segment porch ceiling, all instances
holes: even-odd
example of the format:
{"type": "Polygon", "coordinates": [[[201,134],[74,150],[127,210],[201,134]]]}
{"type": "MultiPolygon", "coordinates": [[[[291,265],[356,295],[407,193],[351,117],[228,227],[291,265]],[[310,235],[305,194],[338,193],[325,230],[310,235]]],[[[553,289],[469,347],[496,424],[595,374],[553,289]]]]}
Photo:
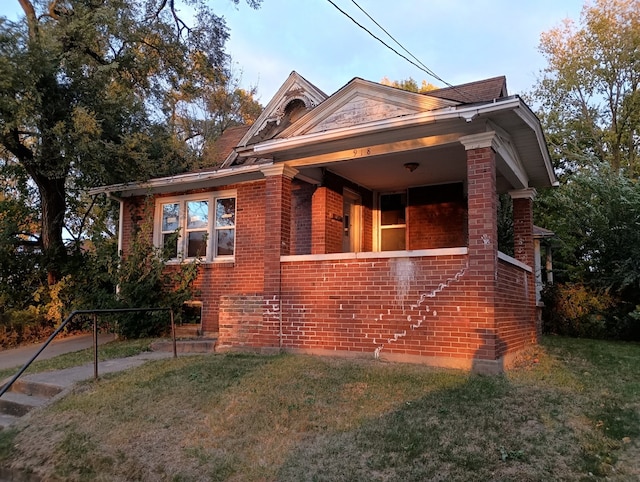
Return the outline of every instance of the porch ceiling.
{"type": "MultiPolygon", "coordinates": [[[[395,191],[417,186],[455,182],[463,182],[466,178],[466,156],[465,149],[461,144],[457,144],[404,152],[394,153],[328,164],[323,167],[355,183],[374,191],[395,191]],[[417,163],[418,167],[412,172],[405,167],[405,163],[417,163]]],[[[301,173],[305,173],[305,169],[301,169],[301,173]]]]}

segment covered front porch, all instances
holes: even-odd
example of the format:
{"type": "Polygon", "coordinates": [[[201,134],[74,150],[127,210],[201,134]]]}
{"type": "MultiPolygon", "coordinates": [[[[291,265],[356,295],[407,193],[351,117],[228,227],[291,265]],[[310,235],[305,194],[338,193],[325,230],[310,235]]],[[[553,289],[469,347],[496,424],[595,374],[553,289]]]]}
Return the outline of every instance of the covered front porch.
{"type": "MultiPolygon", "coordinates": [[[[350,355],[368,353],[376,357],[493,372],[500,371],[515,353],[537,340],[540,329],[536,316],[534,264],[532,173],[525,169],[512,134],[485,119],[476,123],[459,117],[440,123],[418,119],[418,124],[391,131],[385,126],[382,137],[366,133],[308,143],[288,139],[263,142],[242,155],[270,155],[273,162],[260,169],[265,176],[269,231],[265,245],[265,295],[256,297],[252,316],[246,316],[247,297],[225,297],[226,307],[243,302],[243,319],[221,313],[219,347],[231,349],[265,344],[290,351],[350,355]],[[504,192],[513,198],[514,258],[498,250],[497,199],[504,192]]],[[[522,130],[531,132],[531,126],[518,112],[504,118],[522,130]]],[[[532,140],[523,135],[522,144],[532,140]]]]}

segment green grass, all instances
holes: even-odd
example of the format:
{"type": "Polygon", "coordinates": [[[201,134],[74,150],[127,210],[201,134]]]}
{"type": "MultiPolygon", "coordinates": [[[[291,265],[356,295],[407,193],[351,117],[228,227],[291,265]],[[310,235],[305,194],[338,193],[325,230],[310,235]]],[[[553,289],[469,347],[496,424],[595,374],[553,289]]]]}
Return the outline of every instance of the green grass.
{"type": "Polygon", "coordinates": [[[494,480],[498,481],[601,480],[640,480],[640,344],[549,338],[505,376],[485,377],[421,366],[288,355],[270,357],[243,355],[190,356],[151,362],[140,368],[87,383],[10,434],[0,434],[0,458],[14,467],[63,480],[140,480],[195,481],[204,480],[351,481],[494,480]]]}

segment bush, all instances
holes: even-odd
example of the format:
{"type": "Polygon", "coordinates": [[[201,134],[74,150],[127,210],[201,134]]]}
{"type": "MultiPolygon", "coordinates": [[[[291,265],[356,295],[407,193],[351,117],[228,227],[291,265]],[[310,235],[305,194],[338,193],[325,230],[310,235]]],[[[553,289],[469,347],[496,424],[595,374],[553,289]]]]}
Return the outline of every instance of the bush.
{"type": "Polygon", "coordinates": [[[543,310],[543,330],[547,333],[586,338],[635,340],[640,338],[640,310],[636,307],[634,311],[627,303],[613,296],[609,292],[588,287],[582,284],[572,283],[556,284],[547,288],[543,293],[543,299],[545,306],[543,310]]]}
{"type": "MultiPolygon", "coordinates": [[[[192,288],[198,273],[199,261],[167,266],[168,255],[152,244],[152,221],[146,221],[139,226],[134,238],[130,252],[122,259],[118,273],[118,296],[121,307],[140,308],[172,308],[178,318],[184,302],[193,298],[194,294],[192,288]]],[[[117,325],[117,333],[125,338],[157,336],[169,330],[169,316],[164,312],[148,312],[120,316],[117,325]]]]}
{"type": "Polygon", "coordinates": [[[13,309],[0,314],[0,348],[5,349],[15,347],[20,345],[38,342],[49,336],[54,331],[54,323],[48,319],[42,309],[30,305],[27,309],[13,309]]]}

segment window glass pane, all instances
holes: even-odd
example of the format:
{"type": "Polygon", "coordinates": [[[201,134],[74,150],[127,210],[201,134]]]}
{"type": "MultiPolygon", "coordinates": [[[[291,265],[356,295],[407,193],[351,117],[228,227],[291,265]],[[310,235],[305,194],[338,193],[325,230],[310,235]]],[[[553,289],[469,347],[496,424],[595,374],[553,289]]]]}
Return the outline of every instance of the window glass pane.
{"type": "Polygon", "coordinates": [[[204,231],[197,231],[193,232],[189,232],[188,236],[187,257],[191,258],[204,256],[206,255],[207,237],[207,233],[204,231]]]}
{"type": "Polygon", "coordinates": [[[163,234],[162,239],[163,237],[163,243],[162,247],[163,251],[163,255],[170,259],[177,257],[177,248],[178,236],[176,232],[172,233],[167,233],[163,234]]]}
{"type": "Polygon", "coordinates": [[[390,228],[381,230],[381,251],[406,250],[405,235],[405,230],[404,226],[399,228],[390,228]]]}
{"type": "Polygon", "coordinates": [[[388,225],[405,224],[405,214],[406,196],[403,194],[397,193],[399,194],[392,194],[382,195],[380,199],[381,201],[381,225],[388,225]]]}
{"type": "Polygon", "coordinates": [[[189,201],[187,204],[187,229],[192,229],[203,228],[208,226],[208,218],[209,214],[208,207],[208,201],[189,201]]]}
{"type": "Polygon", "coordinates": [[[235,226],[235,198],[226,198],[222,199],[216,199],[216,227],[230,227],[235,226]]]}
{"type": "Polygon", "coordinates": [[[235,229],[221,229],[216,231],[217,233],[217,251],[216,255],[221,256],[234,255],[234,243],[235,229]]]}
{"type": "Polygon", "coordinates": [[[169,204],[162,204],[162,231],[174,231],[178,229],[179,223],[179,203],[171,203],[169,204]]]}

